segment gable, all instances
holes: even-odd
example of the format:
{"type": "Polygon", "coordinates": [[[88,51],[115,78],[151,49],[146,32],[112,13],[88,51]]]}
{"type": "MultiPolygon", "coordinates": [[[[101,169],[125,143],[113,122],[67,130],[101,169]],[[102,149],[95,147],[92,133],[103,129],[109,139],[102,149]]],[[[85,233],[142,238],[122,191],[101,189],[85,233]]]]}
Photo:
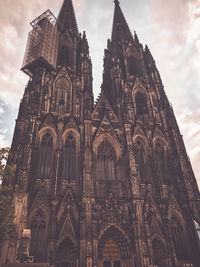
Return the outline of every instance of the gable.
{"type": "Polygon", "coordinates": [[[110,105],[104,93],[102,92],[100,95],[100,96],[94,109],[92,116],[92,120],[96,121],[100,121],[102,118],[103,117],[107,116],[111,122],[118,122],[118,119],[116,115],[110,105]]]}

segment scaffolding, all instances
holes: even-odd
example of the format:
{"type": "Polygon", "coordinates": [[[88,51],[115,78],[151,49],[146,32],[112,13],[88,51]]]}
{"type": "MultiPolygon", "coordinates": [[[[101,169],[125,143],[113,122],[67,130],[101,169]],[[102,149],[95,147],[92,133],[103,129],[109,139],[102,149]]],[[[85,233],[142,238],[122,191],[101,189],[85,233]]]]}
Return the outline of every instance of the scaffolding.
{"type": "Polygon", "coordinates": [[[22,70],[29,75],[32,76],[33,70],[39,66],[45,66],[49,68],[55,69],[56,67],[57,55],[58,51],[59,33],[57,29],[56,23],[56,19],[49,9],[29,24],[34,28],[29,32],[26,50],[22,66],[22,70]]]}

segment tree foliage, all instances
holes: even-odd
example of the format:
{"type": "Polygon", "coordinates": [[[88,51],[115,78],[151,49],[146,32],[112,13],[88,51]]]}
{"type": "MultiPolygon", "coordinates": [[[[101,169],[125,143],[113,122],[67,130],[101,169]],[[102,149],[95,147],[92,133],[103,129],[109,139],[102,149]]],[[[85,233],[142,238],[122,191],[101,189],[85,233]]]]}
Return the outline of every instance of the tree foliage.
{"type": "Polygon", "coordinates": [[[8,157],[9,153],[9,148],[1,148],[0,151],[0,242],[9,232],[13,231],[14,227],[13,222],[13,195],[14,191],[12,186],[11,184],[11,180],[14,174],[15,168],[15,166],[11,164],[7,164],[8,157]]]}

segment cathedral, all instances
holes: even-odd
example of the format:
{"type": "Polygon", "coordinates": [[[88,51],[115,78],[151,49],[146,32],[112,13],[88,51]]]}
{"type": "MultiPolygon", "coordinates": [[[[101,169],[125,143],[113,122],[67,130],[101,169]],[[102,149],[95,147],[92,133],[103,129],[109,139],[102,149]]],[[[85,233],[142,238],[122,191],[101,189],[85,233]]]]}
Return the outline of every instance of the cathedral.
{"type": "Polygon", "coordinates": [[[114,0],[114,15],[112,33],[105,50],[103,77],[100,96],[94,104],[92,81],[92,67],[86,33],[79,33],[72,0],[64,0],[57,18],[48,10],[32,22],[32,29],[29,35],[22,70],[30,77],[21,101],[12,143],[9,161],[16,164],[16,171],[12,183],[17,189],[14,195],[14,206],[16,231],[1,243],[0,262],[4,264],[14,263],[21,252],[32,258],[32,262],[57,267],[200,267],[200,241],[196,228],[200,223],[200,196],[196,180],[171,106],[165,93],[159,72],[149,48],[141,44],[136,34],[131,33],[118,0],[114,0]]]}

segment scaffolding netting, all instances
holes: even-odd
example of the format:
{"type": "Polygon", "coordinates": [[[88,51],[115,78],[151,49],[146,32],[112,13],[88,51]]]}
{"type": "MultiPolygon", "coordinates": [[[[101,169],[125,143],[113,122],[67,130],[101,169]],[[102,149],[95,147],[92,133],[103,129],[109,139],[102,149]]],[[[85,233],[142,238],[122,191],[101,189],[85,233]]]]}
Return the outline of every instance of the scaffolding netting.
{"type": "Polygon", "coordinates": [[[34,20],[30,25],[34,28],[29,32],[26,50],[22,67],[22,69],[26,74],[32,75],[33,70],[42,63],[48,67],[55,69],[56,67],[57,56],[58,48],[59,33],[57,29],[56,23],[56,19],[49,9],[34,20]]]}

